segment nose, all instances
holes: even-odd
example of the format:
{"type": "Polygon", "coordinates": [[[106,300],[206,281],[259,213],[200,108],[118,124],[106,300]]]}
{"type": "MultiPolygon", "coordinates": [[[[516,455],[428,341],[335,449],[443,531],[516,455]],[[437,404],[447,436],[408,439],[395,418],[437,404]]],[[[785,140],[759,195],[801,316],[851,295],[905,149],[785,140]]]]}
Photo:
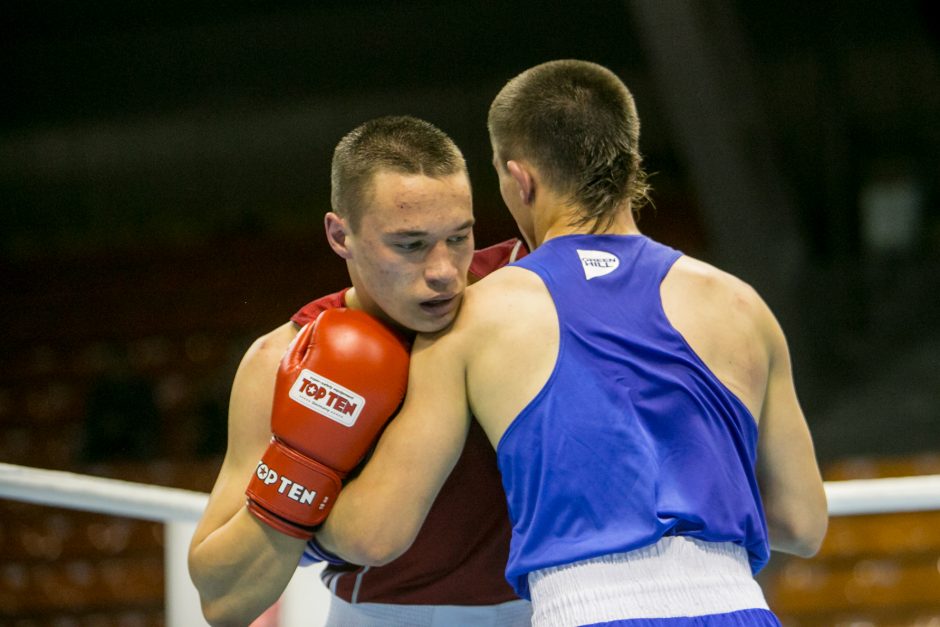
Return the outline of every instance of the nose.
{"type": "Polygon", "coordinates": [[[446,242],[437,242],[429,251],[425,260],[425,280],[430,287],[437,290],[445,290],[450,288],[458,278],[459,271],[453,251],[448,247],[446,242]]]}

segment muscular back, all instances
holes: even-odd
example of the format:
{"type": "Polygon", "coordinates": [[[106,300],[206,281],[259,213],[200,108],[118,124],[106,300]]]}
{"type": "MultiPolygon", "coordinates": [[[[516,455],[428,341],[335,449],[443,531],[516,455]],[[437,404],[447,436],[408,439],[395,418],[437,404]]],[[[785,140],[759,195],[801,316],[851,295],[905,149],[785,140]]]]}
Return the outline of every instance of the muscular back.
{"type": "Polygon", "coordinates": [[[755,291],[744,282],[703,262],[684,256],[679,259],[663,281],[661,292],[664,310],[670,322],[719,380],[744,403],[756,420],[760,418],[767,384],[771,352],[768,340],[771,317],[769,311],[755,291]]]}
{"type": "MultiPolygon", "coordinates": [[[[757,476],[764,502],[772,548],[801,555],[814,554],[825,530],[825,498],[809,432],[794,388],[789,353],[783,331],[761,297],[744,282],[705,263],[685,256],[679,258],[667,273],[660,288],[663,309],[669,322],[721,383],[742,402],[759,425],[757,476]]],[[[514,418],[534,399],[553,373],[559,349],[559,328],[554,303],[541,279],[525,269],[509,266],[469,289],[463,311],[448,341],[455,343],[450,347],[464,358],[468,402],[495,447],[514,418]]]]}
{"type": "MultiPolygon", "coordinates": [[[[553,301],[541,279],[525,269],[511,267],[502,270],[468,290],[463,312],[454,332],[466,338],[467,390],[471,407],[495,446],[512,420],[540,391],[552,373],[558,355],[559,327],[553,301]]],[[[723,384],[741,400],[757,420],[760,416],[767,386],[771,351],[768,326],[772,317],[757,293],[742,281],[707,264],[688,257],[681,257],[666,276],[661,289],[664,310],[670,322],[723,384]]]]}

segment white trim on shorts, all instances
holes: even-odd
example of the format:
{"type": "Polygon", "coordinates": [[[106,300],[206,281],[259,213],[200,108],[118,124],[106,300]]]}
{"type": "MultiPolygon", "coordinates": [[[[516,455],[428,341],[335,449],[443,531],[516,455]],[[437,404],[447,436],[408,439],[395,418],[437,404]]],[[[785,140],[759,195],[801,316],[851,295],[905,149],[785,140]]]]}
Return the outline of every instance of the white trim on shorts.
{"type": "Polygon", "coordinates": [[[665,618],[716,614],[748,609],[769,609],[762,591],[752,575],[745,548],[732,543],[714,543],[681,536],[666,536],[653,545],[629,552],[609,555],[533,572],[528,576],[532,601],[534,627],[564,627],[635,618],[665,618]]]}

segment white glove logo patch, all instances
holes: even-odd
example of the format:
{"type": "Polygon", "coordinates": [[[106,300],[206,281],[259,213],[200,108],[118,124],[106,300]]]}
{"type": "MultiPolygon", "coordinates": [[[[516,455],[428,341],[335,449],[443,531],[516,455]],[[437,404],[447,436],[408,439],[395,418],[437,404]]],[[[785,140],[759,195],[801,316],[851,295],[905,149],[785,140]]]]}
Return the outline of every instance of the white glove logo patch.
{"type": "Polygon", "coordinates": [[[354,425],[365,404],[365,399],[354,392],[330,380],[305,368],[295,381],[289,393],[289,397],[296,402],[318,413],[347,427],[354,425]]]}
{"type": "Polygon", "coordinates": [[[581,261],[585,275],[587,280],[609,274],[618,268],[620,262],[619,258],[609,252],[594,250],[585,250],[577,249],[577,253],[581,261]]]}

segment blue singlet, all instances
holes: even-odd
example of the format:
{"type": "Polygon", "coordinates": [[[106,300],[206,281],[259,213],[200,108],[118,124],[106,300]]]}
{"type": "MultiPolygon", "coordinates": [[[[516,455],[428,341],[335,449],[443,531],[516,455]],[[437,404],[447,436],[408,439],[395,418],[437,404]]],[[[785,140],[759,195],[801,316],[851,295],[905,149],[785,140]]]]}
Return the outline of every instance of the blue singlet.
{"type": "Polygon", "coordinates": [[[709,370],[664,316],[659,285],[681,253],[642,236],[572,235],[551,239],[516,264],[539,275],[553,298],[560,326],[560,346],[555,368],[545,386],[507,429],[496,449],[513,528],[506,578],[522,598],[529,598],[527,575],[531,571],[650,545],[665,535],[685,535],[707,541],[730,541],[746,547],[755,574],[770,558],[766,525],[755,476],[757,425],[746,407],[709,370]]]}

